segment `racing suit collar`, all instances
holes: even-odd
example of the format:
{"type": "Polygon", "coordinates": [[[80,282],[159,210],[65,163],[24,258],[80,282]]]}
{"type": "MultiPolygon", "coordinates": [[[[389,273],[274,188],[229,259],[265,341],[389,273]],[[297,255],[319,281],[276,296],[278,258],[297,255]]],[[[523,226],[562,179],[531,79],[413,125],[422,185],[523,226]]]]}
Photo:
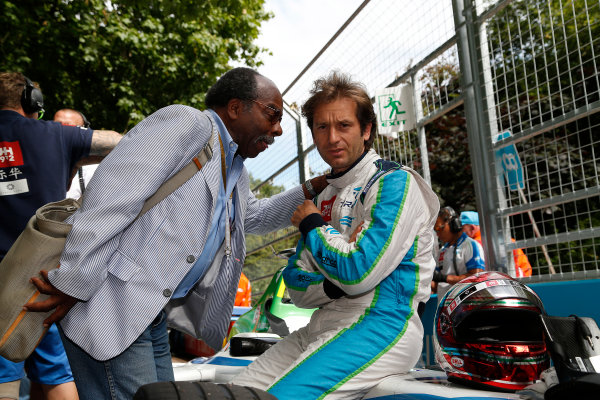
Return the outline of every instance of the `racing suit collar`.
{"type": "Polygon", "coordinates": [[[361,156],[355,162],[350,168],[343,172],[338,174],[330,174],[326,176],[328,183],[334,187],[339,188],[345,187],[364,175],[364,169],[368,164],[372,163],[381,158],[372,148],[361,156]]]}

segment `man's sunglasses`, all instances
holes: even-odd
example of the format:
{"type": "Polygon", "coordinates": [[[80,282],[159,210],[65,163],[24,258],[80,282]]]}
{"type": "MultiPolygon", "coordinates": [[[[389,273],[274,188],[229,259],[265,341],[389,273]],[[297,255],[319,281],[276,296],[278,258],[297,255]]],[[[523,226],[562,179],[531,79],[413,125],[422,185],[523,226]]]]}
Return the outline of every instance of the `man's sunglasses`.
{"type": "Polygon", "coordinates": [[[274,113],[268,113],[271,124],[274,125],[279,122],[279,124],[282,120],[283,111],[273,107],[267,105],[256,100],[251,100],[254,102],[272,111],[274,113]]]}

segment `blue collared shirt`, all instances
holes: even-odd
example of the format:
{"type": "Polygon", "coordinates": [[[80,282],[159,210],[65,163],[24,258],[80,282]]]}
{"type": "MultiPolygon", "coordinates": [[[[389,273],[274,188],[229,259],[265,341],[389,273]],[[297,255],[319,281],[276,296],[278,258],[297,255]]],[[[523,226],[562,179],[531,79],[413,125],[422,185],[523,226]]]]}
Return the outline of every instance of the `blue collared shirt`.
{"type": "MultiPolygon", "coordinates": [[[[184,297],[195,285],[202,277],[210,264],[211,264],[225,237],[226,221],[228,217],[230,221],[230,230],[233,225],[235,214],[234,202],[232,196],[233,190],[243,170],[243,157],[235,155],[238,146],[233,140],[224,124],[220,118],[213,110],[209,110],[217,124],[217,128],[223,144],[225,155],[227,189],[223,187],[223,182],[221,182],[210,230],[205,244],[201,254],[197,259],[194,265],[176,288],[172,298],[177,298],[184,297]]],[[[213,151],[220,153],[220,148],[213,151]]]]}

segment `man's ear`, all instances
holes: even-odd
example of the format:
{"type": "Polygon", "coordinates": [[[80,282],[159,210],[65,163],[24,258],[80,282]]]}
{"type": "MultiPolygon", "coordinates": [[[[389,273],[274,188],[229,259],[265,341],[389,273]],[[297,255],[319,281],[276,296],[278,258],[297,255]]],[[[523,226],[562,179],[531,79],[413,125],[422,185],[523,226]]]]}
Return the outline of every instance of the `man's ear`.
{"type": "Polygon", "coordinates": [[[227,105],[227,114],[230,120],[234,120],[238,119],[241,114],[244,105],[240,99],[235,98],[230,100],[229,101],[227,105]]]}

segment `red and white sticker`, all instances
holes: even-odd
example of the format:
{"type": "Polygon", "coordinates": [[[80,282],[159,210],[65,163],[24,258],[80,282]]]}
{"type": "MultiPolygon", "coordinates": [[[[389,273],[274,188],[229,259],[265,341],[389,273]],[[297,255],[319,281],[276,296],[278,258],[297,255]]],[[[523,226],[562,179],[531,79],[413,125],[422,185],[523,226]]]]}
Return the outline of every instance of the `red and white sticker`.
{"type": "Polygon", "coordinates": [[[331,220],[332,208],[337,196],[335,196],[329,200],[325,200],[321,202],[321,213],[324,221],[326,222],[330,222],[331,220]]]}
{"type": "Polygon", "coordinates": [[[23,158],[21,149],[18,141],[10,142],[4,142],[0,141],[0,168],[4,168],[18,166],[23,166],[23,158]]]}
{"type": "Polygon", "coordinates": [[[456,300],[454,300],[449,306],[449,310],[451,314],[457,306],[456,300]]]}
{"type": "Polygon", "coordinates": [[[464,366],[464,362],[463,359],[455,356],[454,356],[450,359],[450,363],[456,368],[461,368],[464,366]]]}

